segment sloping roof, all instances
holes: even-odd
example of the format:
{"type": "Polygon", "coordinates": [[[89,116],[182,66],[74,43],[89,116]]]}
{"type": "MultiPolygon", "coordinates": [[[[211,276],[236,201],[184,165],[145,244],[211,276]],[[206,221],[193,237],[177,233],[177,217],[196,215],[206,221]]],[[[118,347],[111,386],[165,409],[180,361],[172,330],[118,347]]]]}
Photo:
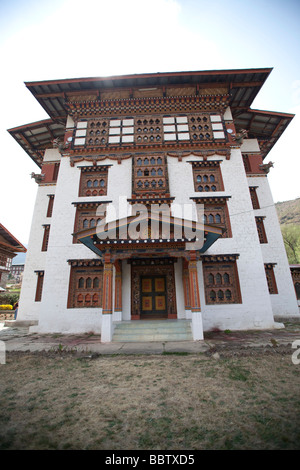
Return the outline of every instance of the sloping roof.
{"type": "Polygon", "coordinates": [[[238,112],[235,118],[235,124],[238,131],[242,129],[247,129],[248,133],[248,138],[255,138],[258,140],[263,159],[276,143],[287,127],[293,118],[293,114],[282,113],[252,109],[242,111],[238,112]]]}
{"type": "Polygon", "coordinates": [[[54,121],[52,119],[48,119],[36,122],[35,122],[7,130],[23,149],[40,168],[43,160],[43,154],[45,149],[50,147],[52,142],[56,138],[63,138],[65,131],[65,125],[54,121]]]}
{"type": "Polygon", "coordinates": [[[102,77],[65,79],[30,82],[25,82],[26,86],[50,117],[50,119],[22,126],[8,130],[21,146],[40,167],[43,150],[51,145],[52,140],[57,137],[62,137],[68,113],[67,105],[68,97],[80,93],[96,95],[101,96],[101,92],[113,89],[123,89],[180,86],[198,86],[201,95],[201,88],[214,87],[226,89],[229,96],[229,102],[237,130],[246,129],[250,131],[249,137],[258,138],[262,146],[263,158],[270,151],[292,119],[294,115],[264,111],[252,110],[250,108],[255,98],[271,72],[272,68],[222,70],[204,71],[152,73],[102,77]]]}
{"type": "Polygon", "coordinates": [[[8,242],[4,244],[14,252],[24,252],[28,251],[26,249],[13,235],[0,223],[0,235],[8,242]]]}
{"type": "Polygon", "coordinates": [[[105,77],[83,78],[44,81],[36,82],[26,82],[25,85],[53,120],[65,119],[67,116],[65,101],[68,94],[73,94],[77,92],[83,92],[87,94],[91,92],[99,92],[114,88],[115,89],[142,87],[185,85],[198,85],[202,87],[209,85],[225,86],[230,93],[231,97],[230,104],[232,108],[249,108],[263,84],[271,72],[273,68],[266,68],[262,69],[229,70],[211,71],[173,72],[128,75],[105,77]]]}
{"type": "MultiPolygon", "coordinates": [[[[151,214],[149,217],[147,212],[146,214],[134,215],[104,223],[91,228],[85,229],[73,234],[76,240],[79,241],[101,257],[102,257],[109,243],[111,249],[119,248],[129,243],[132,249],[138,245],[135,244],[141,241],[152,243],[152,241],[165,242],[185,242],[185,249],[189,249],[196,250],[203,253],[222,235],[224,229],[216,226],[214,226],[172,216],[169,214],[165,217],[161,214],[151,214]],[[177,226],[184,231],[184,235],[187,228],[189,236],[199,237],[199,242],[185,238],[173,240],[171,234],[168,234],[168,239],[164,239],[164,234],[160,232],[159,238],[155,239],[142,234],[140,238],[134,239],[129,238],[129,225],[133,223],[141,227],[144,222],[148,228],[148,224],[153,220],[169,228],[177,226]],[[117,231],[121,228],[128,236],[124,238],[117,236],[117,231]],[[99,247],[103,244],[102,249],[99,247]],[[187,248],[190,244],[191,248],[187,248]]],[[[152,233],[152,224],[151,226],[151,235],[152,233]]]]}

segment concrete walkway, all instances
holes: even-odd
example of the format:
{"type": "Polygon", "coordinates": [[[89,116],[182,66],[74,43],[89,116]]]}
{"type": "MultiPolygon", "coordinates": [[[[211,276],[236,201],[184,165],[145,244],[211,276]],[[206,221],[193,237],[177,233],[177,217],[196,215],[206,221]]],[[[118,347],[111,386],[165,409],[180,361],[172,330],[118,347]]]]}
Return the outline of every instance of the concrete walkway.
{"type": "Polygon", "coordinates": [[[151,354],[174,353],[203,353],[209,351],[224,349],[234,349],[249,348],[289,346],[296,340],[300,340],[300,322],[286,322],[283,329],[224,332],[218,331],[205,333],[203,341],[157,342],[127,343],[123,342],[101,343],[99,335],[82,334],[74,335],[47,334],[29,333],[28,327],[15,326],[14,321],[7,321],[4,323],[0,323],[0,341],[5,342],[5,351],[27,351],[31,352],[44,351],[67,351],[103,354],[151,354]]]}

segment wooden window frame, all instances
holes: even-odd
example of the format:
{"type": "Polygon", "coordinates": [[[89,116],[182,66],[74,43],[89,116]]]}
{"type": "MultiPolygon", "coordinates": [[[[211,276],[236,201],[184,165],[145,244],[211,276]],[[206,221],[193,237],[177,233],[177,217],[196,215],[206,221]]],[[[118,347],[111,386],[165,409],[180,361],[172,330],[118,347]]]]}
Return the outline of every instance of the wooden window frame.
{"type": "Polygon", "coordinates": [[[269,294],[278,294],[278,290],[275,276],[274,271],[274,269],[275,263],[265,263],[264,265],[267,283],[268,285],[269,294]]]}
{"type": "Polygon", "coordinates": [[[52,176],[53,182],[56,182],[57,181],[60,167],[60,163],[58,162],[57,161],[54,165],[53,172],[53,178],[52,176]]]}
{"type": "Polygon", "coordinates": [[[259,200],[258,201],[257,191],[256,193],[257,186],[250,186],[249,188],[251,201],[252,203],[253,209],[260,209],[259,200]]]}
{"type": "Polygon", "coordinates": [[[78,167],[81,171],[79,187],[79,196],[81,197],[102,196],[107,195],[108,183],[108,170],[111,165],[100,165],[96,166],[84,166],[78,167]],[[93,186],[95,181],[98,181],[97,186],[93,186]],[[89,188],[89,182],[92,181],[92,184],[89,188]],[[103,179],[104,184],[100,183],[103,179]]]}
{"type": "Polygon", "coordinates": [[[168,169],[166,156],[162,154],[150,153],[145,154],[138,154],[133,157],[132,174],[132,195],[137,198],[166,197],[170,197],[169,190],[168,169]],[[153,170],[155,170],[156,174],[152,174],[153,170]],[[161,169],[162,174],[158,173],[161,169]],[[151,183],[155,182],[155,186],[151,183]]]}
{"type": "Polygon", "coordinates": [[[162,123],[163,121],[163,134],[164,142],[173,142],[190,141],[190,136],[188,116],[177,116],[171,115],[173,116],[163,116],[162,123]]]}
{"type": "Polygon", "coordinates": [[[0,251],[0,269],[4,270],[5,271],[10,271],[11,269],[12,264],[12,260],[15,255],[15,254],[8,251],[5,251],[3,248],[3,251],[0,251]]]}
{"type": "Polygon", "coordinates": [[[54,201],[54,195],[52,194],[47,196],[49,197],[49,199],[48,204],[46,217],[48,218],[52,217],[54,201]]]}
{"type": "Polygon", "coordinates": [[[249,160],[249,156],[247,154],[243,154],[242,156],[243,160],[243,162],[245,170],[246,173],[250,173],[251,171],[250,163],[249,160]]]}
{"type": "Polygon", "coordinates": [[[204,205],[204,223],[210,225],[225,229],[222,235],[222,238],[232,238],[231,226],[228,208],[227,204],[228,196],[224,197],[216,197],[213,196],[209,197],[190,198],[196,203],[196,205],[200,204],[204,205]],[[209,221],[209,215],[211,214],[215,217],[218,213],[221,217],[221,222],[219,223],[214,221],[214,222],[209,221]]]}
{"type": "Polygon", "coordinates": [[[70,272],[69,291],[67,308],[102,308],[103,269],[103,263],[99,260],[73,260],[68,262],[71,265],[70,272]],[[97,283],[94,281],[98,279],[97,283]]]}
{"type": "Polygon", "coordinates": [[[49,238],[50,230],[50,226],[48,223],[47,225],[43,225],[44,229],[43,239],[42,243],[42,247],[41,251],[47,251],[48,249],[49,238]]]}
{"type": "Polygon", "coordinates": [[[42,296],[44,277],[44,271],[35,271],[35,272],[37,275],[37,280],[35,298],[35,302],[39,302],[42,300],[42,296]]]}
{"type": "Polygon", "coordinates": [[[220,164],[223,163],[219,160],[212,160],[208,161],[202,161],[192,162],[194,187],[195,192],[205,193],[210,192],[224,191],[224,186],[220,164]],[[202,180],[206,177],[208,178],[208,181],[198,181],[198,176],[200,176],[202,180]],[[213,175],[214,179],[212,182],[209,178],[213,175]],[[202,190],[198,189],[202,186],[202,190]]]}
{"type": "Polygon", "coordinates": [[[207,305],[217,305],[238,304],[242,303],[238,272],[236,263],[237,255],[214,255],[208,256],[202,256],[202,262],[205,297],[205,301],[207,305]]]}
{"type": "Polygon", "coordinates": [[[134,144],[135,130],[135,121],[134,117],[122,117],[120,118],[111,118],[109,122],[109,130],[108,143],[113,145],[130,144],[134,144]],[[116,123],[116,125],[112,124],[116,123]]]}
{"type": "MultiPolygon", "coordinates": [[[[104,201],[99,202],[93,201],[95,202],[76,202],[72,203],[76,206],[76,211],[74,225],[74,234],[88,228],[96,227],[99,222],[104,218],[107,205],[113,201],[104,201]],[[97,210],[99,206],[103,206],[102,207],[101,215],[97,215],[97,210]],[[86,219],[88,221],[88,225],[86,228],[83,224],[86,219]],[[95,224],[92,224],[92,220],[94,220],[95,224]]],[[[75,235],[73,238],[73,243],[79,243],[79,239],[77,241],[75,235]]]]}
{"type": "Polygon", "coordinates": [[[259,240],[260,244],[264,244],[268,243],[268,242],[264,225],[264,222],[265,216],[257,216],[255,218],[257,229],[259,240]]]}

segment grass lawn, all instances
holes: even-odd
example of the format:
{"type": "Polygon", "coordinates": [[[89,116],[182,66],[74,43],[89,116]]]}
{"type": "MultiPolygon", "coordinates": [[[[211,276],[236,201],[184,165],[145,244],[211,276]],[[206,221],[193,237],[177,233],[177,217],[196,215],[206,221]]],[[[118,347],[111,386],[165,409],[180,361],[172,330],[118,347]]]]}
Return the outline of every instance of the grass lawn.
{"type": "Polygon", "coordinates": [[[24,353],[7,353],[6,364],[0,365],[0,449],[79,449],[120,450],[283,449],[300,449],[300,365],[294,365],[291,360],[291,354],[275,353],[221,357],[217,359],[203,354],[134,356],[100,356],[93,358],[79,356],[69,353],[36,354],[24,353]]]}

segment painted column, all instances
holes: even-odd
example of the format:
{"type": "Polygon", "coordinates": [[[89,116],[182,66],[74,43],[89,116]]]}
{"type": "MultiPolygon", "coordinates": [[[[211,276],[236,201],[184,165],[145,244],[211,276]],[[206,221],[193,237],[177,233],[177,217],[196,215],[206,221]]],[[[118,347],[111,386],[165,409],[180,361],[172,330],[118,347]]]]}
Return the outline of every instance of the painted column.
{"type": "Polygon", "coordinates": [[[114,313],[114,320],[117,321],[122,321],[122,269],[121,271],[122,267],[120,260],[116,260],[114,264],[115,268],[115,292],[114,313]]]}
{"type": "Polygon", "coordinates": [[[192,315],[192,331],[194,340],[203,340],[203,327],[201,309],[200,300],[198,279],[197,262],[195,253],[191,252],[191,257],[188,263],[189,282],[190,290],[190,299],[192,315]]]}
{"type": "Polygon", "coordinates": [[[105,254],[104,257],[103,283],[103,302],[102,315],[101,338],[101,342],[111,342],[113,333],[112,312],[112,304],[113,284],[112,286],[113,278],[113,266],[110,254],[105,254]]]}
{"type": "Polygon", "coordinates": [[[190,284],[189,275],[188,262],[187,260],[183,258],[182,263],[182,277],[184,296],[184,302],[185,306],[186,318],[191,318],[191,311],[190,290],[190,284]]]}
{"type": "Polygon", "coordinates": [[[197,265],[197,261],[195,260],[190,260],[188,263],[189,282],[190,290],[190,304],[192,312],[200,312],[201,310],[200,302],[199,289],[198,278],[197,265]]]}

